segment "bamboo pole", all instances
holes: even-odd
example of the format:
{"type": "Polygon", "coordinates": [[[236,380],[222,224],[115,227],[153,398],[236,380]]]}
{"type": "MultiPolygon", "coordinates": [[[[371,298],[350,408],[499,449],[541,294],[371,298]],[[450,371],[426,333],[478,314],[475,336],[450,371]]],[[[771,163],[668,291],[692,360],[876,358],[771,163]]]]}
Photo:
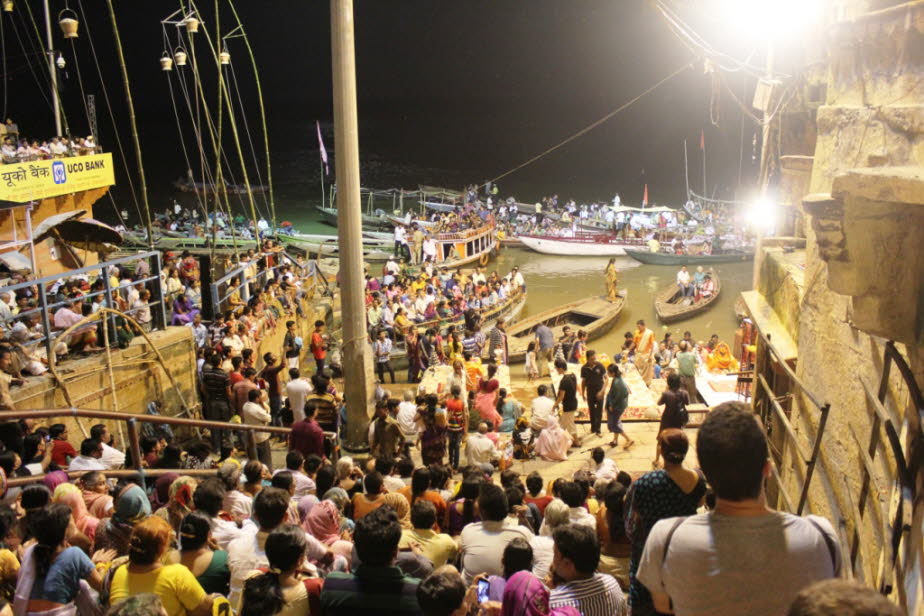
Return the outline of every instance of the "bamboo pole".
{"type": "Polygon", "coordinates": [[[355,451],[367,446],[367,429],[373,389],[371,359],[368,349],[364,310],[361,206],[353,15],[353,0],[331,0],[331,28],[336,162],[338,225],[340,252],[343,328],[343,362],[345,394],[347,403],[347,446],[355,451]]]}
{"type": "Polygon", "coordinates": [[[147,192],[146,180],[142,160],[141,149],[129,79],[115,13],[112,0],[106,0],[112,25],[115,44],[119,60],[129,115],[130,124],[140,181],[140,188],[144,210],[145,223],[149,247],[152,251],[154,246],[153,232],[147,192]]]}

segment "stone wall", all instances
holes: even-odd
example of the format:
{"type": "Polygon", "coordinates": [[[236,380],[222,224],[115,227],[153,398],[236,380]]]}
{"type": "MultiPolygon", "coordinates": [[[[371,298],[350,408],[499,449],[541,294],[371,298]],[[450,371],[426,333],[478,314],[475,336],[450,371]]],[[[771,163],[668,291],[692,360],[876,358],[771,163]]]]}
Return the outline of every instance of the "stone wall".
{"type": "MultiPolygon", "coordinates": [[[[797,374],[808,390],[831,408],[820,454],[820,465],[810,491],[808,511],[829,517],[848,539],[855,531],[861,538],[856,575],[872,587],[884,584],[879,563],[891,538],[883,529],[895,509],[896,466],[882,432],[875,456],[875,474],[871,498],[861,521],[854,515],[864,471],[862,452],[869,446],[874,408],[865,391],[879,390],[886,340],[892,339],[909,364],[919,385],[924,383],[924,347],[920,333],[922,275],[918,264],[924,263],[924,244],[921,240],[924,188],[924,147],[924,12],[919,2],[908,7],[836,26],[830,36],[827,102],[818,110],[817,141],[809,190],[818,196],[805,202],[807,246],[804,261],[804,289],[795,310],[789,293],[773,292],[786,270],[768,257],[761,288],[784,321],[792,325],[799,350],[797,374]],[[859,180],[843,181],[848,173],[868,174],[859,180]]],[[[913,615],[922,611],[922,485],[917,486],[917,505],[899,556],[906,577],[897,581],[891,597],[913,615]]],[[[906,455],[919,447],[920,417],[910,401],[908,389],[893,367],[886,389],[885,411],[896,427],[906,455]]],[[[797,435],[808,450],[817,431],[820,413],[807,398],[796,390],[790,417],[797,435]]],[[[789,448],[780,472],[790,494],[799,495],[806,467],[789,448]]]]}

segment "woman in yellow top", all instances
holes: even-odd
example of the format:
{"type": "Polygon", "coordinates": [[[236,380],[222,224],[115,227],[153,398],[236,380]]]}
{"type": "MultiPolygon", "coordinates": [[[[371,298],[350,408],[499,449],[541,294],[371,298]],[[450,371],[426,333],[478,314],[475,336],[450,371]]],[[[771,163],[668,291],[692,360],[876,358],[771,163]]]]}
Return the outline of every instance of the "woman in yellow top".
{"type": "Polygon", "coordinates": [[[245,581],[240,607],[238,611],[239,616],[306,616],[310,615],[308,592],[305,579],[299,574],[298,570],[307,549],[307,542],[304,531],[300,527],[284,524],[269,535],[265,544],[265,552],[269,565],[268,571],[253,576],[245,581]]]}
{"type": "Polygon", "coordinates": [[[188,568],[180,564],[163,564],[164,556],[172,541],[173,531],[168,522],[158,516],[151,516],[135,526],[131,533],[128,564],[118,567],[112,577],[110,596],[110,604],[115,604],[128,597],[142,593],[153,593],[160,597],[169,616],[209,616],[215,596],[207,595],[200,584],[188,568]]]}

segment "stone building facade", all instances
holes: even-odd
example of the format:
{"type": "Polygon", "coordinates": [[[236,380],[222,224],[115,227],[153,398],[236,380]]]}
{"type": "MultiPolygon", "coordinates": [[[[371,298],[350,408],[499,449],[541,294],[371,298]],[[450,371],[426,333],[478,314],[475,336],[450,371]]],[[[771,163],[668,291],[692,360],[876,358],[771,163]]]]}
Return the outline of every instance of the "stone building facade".
{"type": "MultiPolygon", "coordinates": [[[[924,614],[924,540],[924,439],[922,435],[924,371],[924,2],[838,2],[838,14],[824,32],[825,96],[815,110],[814,155],[781,152],[781,202],[793,208],[796,232],[806,240],[770,239],[764,245],[757,291],[743,294],[759,332],[755,404],[771,432],[775,469],[768,490],[776,506],[828,516],[839,531],[849,575],[879,589],[911,614],[924,614]]],[[[789,130],[784,116],[780,130],[789,130]]],[[[792,141],[804,142],[804,132],[792,141]]]]}

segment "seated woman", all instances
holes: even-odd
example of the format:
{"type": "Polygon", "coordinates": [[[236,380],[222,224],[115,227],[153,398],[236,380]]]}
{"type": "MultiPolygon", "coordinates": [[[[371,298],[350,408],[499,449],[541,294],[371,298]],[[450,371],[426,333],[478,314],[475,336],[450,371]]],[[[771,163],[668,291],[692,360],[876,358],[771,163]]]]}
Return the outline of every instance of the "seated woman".
{"type": "Polygon", "coordinates": [[[180,563],[192,572],[206,593],[215,593],[227,596],[229,592],[230,572],[228,565],[228,553],[223,550],[212,550],[210,546],[212,542],[210,517],[204,512],[195,511],[186,515],[180,525],[180,563]]]}
{"type": "Polygon", "coordinates": [[[55,488],[52,499],[54,503],[60,503],[68,506],[71,510],[74,523],[77,529],[82,533],[92,542],[95,538],[96,530],[99,524],[100,520],[96,517],[89,514],[88,510],[81,491],[75,484],[69,483],[62,483],[55,488]]]}
{"type": "MultiPolygon", "coordinates": [[[[625,531],[624,510],[624,502],[628,488],[617,480],[613,480],[607,484],[605,489],[601,491],[604,506],[597,511],[596,517],[597,523],[596,528],[601,551],[599,571],[613,576],[626,593],[629,588],[629,569],[632,546],[625,531]]],[[[598,491],[598,501],[602,497],[598,491]]]]}
{"type": "Polygon", "coordinates": [[[80,548],[67,545],[67,535],[72,520],[70,507],[62,503],[56,503],[37,511],[30,519],[30,530],[37,542],[25,550],[15,592],[14,614],[45,614],[50,616],[76,614],[75,602],[89,606],[94,602],[86,585],[99,592],[102,585],[102,577],[95,567],[95,561],[104,562],[114,557],[113,551],[96,552],[92,561],[80,548]]]}
{"type": "Polygon", "coordinates": [[[536,442],[535,451],[542,458],[549,461],[562,461],[567,459],[567,453],[572,443],[572,436],[560,426],[557,417],[553,415],[548,418],[547,425],[540,433],[536,442]]]}
{"type": "Polygon", "coordinates": [[[135,526],[131,534],[128,564],[119,566],[112,575],[110,591],[110,602],[114,604],[128,597],[142,593],[153,593],[159,596],[168,614],[189,614],[193,616],[209,616],[215,597],[207,594],[192,572],[182,564],[163,564],[164,556],[173,539],[173,531],[164,519],[156,516],[151,516],[135,526]]]}
{"type": "Polygon", "coordinates": [[[701,298],[707,298],[712,297],[715,293],[715,283],[710,274],[706,273],[702,284],[699,289],[699,293],[701,298]]]}
{"type": "Polygon", "coordinates": [[[529,426],[529,422],[525,417],[521,416],[517,420],[515,428],[512,437],[514,459],[531,459],[533,455],[534,433],[529,426]]]}
{"type": "Polygon", "coordinates": [[[192,322],[193,319],[200,311],[194,307],[191,301],[187,298],[185,293],[179,293],[173,303],[173,307],[171,325],[185,325],[192,322]]]}
{"type": "Polygon", "coordinates": [[[496,429],[500,432],[513,432],[515,424],[522,412],[522,405],[512,397],[509,397],[505,388],[500,388],[498,394],[498,399],[496,408],[502,419],[500,426],[496,429]]]}
{"type": "Polygon", "coordinates": [[[330,500],[323,500],[312,506],[305,518],[302,526],[305,531],[309,533],[331,549],[336,554],[344,557],[348,563],[352,560],[353,542],[344,539],[341,530],[340,510],[335,503],[330,500]]]}
{"type": "Polygon", "coordinates": [[[266,538],[265,551],[269,566],[264,572],[258,573],[245,581],[238,616],[273,616],[283,614],[287,616],[307,616],[311,613],[309,606],[309,588],[317,579],[303,578],[298,569],[304,558],[307,547],[305,533],[298,527],[284,524],[275,530],[266,538]]]}
{"type": "Polygon", "coordinates": [[[499,395],[499,380],[495,378],[497,367],[495,364],[490,364],[487,369],[487,377],[480,379],[477,389],[473,406],[482,420],[488,423],[492,430],[496,430],[502,422],[502,418],[497,411],[497,402],[499,395]]]}
{"type": "Polygon", "coordinates": [[[116,551],[118,556],[123,556],[129,553],[131,533],[135,525],[151,514],[151,505],[146,493],[142,488],[134,484],[129,484],[124,487],[115,500],[115,510],[110,518],[102,520],[97,528],[95,541],[97,549],[106,549],[110,548],[116,551]]]}

